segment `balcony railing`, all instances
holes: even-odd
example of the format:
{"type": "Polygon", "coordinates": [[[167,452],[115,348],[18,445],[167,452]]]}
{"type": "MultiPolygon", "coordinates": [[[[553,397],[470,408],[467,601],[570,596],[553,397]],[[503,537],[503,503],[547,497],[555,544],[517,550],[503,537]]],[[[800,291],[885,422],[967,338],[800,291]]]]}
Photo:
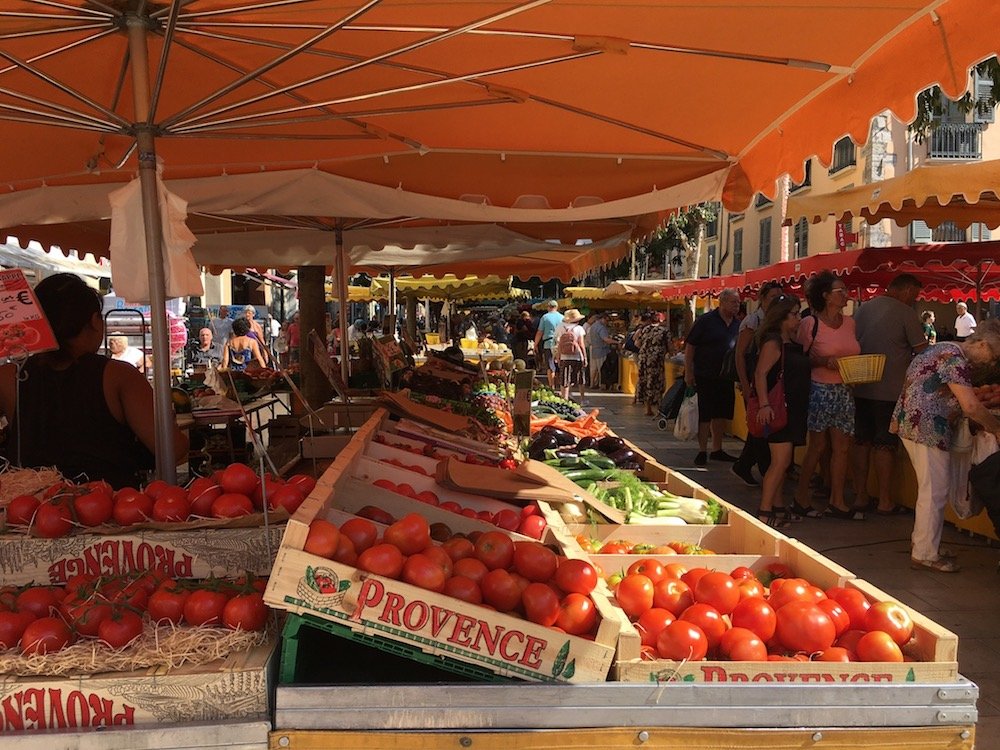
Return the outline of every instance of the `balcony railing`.
{"type": "Polygon", "coordinates": [[[982,125],[977,123],[942,123],[933,130],[930,141],[929,154],[931,158],[962,160],[978,160],[982,158],[982,125]]]}

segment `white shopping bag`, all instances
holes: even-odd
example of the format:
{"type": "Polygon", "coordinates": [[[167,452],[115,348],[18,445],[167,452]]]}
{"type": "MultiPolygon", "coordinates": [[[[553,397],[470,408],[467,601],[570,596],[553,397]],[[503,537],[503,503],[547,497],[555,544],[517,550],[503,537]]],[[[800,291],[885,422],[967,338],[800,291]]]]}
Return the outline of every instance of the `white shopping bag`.
{"type": "Polygon", "coordinates": [[[699,422],[698,415],[698,402],[696,393],[684,398],[679,409],[674,428],[674,436],[680,440],[692,440],[697,439],[699,422]]]}

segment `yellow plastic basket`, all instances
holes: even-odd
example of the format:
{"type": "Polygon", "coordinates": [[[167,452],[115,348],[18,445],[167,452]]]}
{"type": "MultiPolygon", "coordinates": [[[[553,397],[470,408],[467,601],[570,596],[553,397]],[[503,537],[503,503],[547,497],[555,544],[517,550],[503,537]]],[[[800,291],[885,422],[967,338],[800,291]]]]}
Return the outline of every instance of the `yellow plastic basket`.
{"type": "Polygon", "coordinates": [[[843,382],[850,385],[878,382],[882,379],[886,356],[882,354],[868,354],[842,357],[837,360],[838,366],[843,382]]]}

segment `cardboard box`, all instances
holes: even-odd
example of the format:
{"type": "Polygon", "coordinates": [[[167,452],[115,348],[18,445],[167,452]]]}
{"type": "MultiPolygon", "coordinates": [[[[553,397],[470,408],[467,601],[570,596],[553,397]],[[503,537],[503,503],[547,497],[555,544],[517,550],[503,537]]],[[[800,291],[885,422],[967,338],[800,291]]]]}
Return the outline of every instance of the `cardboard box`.
{"type": "Polygon", "coordinates": [[[13,585],[36,584],[63,584],[72,576],[80,573],[115,574],[140,570],[156,570],[177,578],[235,577],[249,571],[257,575],[268,575],[285,527],[283,523],[270,525],[266,534],[264,527],[201,529],[181,531],[163,531],[151,530],[115,535],[81,534],[54,539],[46,539],[17,534],[0,535],[0,583],[13,585]]]}
{"type": "Polygon", "coordinates": [[[277,635],[264,645],[200,666],[171,669],[153,668],[144,671],[75,677],[0,677],[0,735],[13,732],[140,725],[171,724],[183,722],[268,719],[277,664],[277,635]]]}

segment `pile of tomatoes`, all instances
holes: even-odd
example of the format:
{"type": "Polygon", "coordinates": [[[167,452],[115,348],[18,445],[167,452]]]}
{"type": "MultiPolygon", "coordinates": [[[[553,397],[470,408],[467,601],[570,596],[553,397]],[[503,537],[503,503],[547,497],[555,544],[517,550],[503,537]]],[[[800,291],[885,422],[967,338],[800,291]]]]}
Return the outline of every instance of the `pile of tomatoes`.
{"type": "Polygon", "coordinates": [[[534,539],[542,539],[547,525],[536,504],[529,504],[523,507],[519,513],[512,509],[503,509],[494,513],[486,510],[477,511],[471,508],[464,507],[453,501],[441,502],[436,493],[430,490],[417,491],[413,486],[407,483],[397,483],[381,478],[372,482],[375,486],[457,514],[491,523],[508,531],[514,531],[534,539]]]}
{"type": "Polygon", "coordinates": [[[514,541],[503,531],[475,532],[467,536],[454,535],[439,545],[432,539],[430,526],[423,516],[412,513],[390,525],[380,537],[376,525],[366,518],[353,518],[337,526],[324,519],[316,519],[311,523],[305,546],[305,551],[375,574],[506,613],[521,616],[530,621],[548,627],[554,627],[573,635],[587,636],[595,632],[599,619],[596,607],[590,595],[599,580],[596,570],[589,562],[561,557],[540,542],[514,541]]]}
{"type": "Polygon", "coordinates": [[[235,581],[212,579],[201,581],[178,581],[150,572],[110,576],[76,575],[63,586],[3,587],[0,591],[0,651],[17,648],[25,655],[55,653],[83,638],[96,639],[114,650],[126,647],[142,634],[147,622],[217,626],[238,630],[259,631],[264,629],[269,614],[261,596],[267,579],[242,578],[235,581]]]}
{"type": "Polygon", "coordinates": [[[620,606],[634,623],[641,636],[643,658],[697,661],[707,658],[742,661],[816,660],[821,661],[903,662],[903,648],[913,636],[913,622],[906,608],[893,601],[870,603],[859,590],[836,587],[824,591],[803,579],[791,577],[784,565],[776,564],[766,573],[773,578],[767,588],[751,569],[742,566],[729,573],[646,560],[634,563],[624,575],[608,579],[620,606]]]}
{"type": "Polygon", "coordinates": [[[693,543],[674,541],[661,544],[656,544],[613,539],[605,541],[601,541],[582,534],[576,537],[577,542],[585,552],[592,554],[653,555],[713,555],[714,551],[693,543]]]}
{"type": "Polygon", "coordinates": [[[98,481],[79,485],[63,482],[52,486],[39,497],[24,495],[13,498],[7,507],[6,518],[8,525],[25,528],[34,535],[46,538],[64,537],[78,527],[91,528],[111,524],[130,526],[150,522],[182,522],[197,518],[237,518],[264,509],[263,493],[266,486],[268,507],[272,510],[282,508],[293,514],[315,485],[315,480],[306,475],[295,475],[284,481],[269,474],[262,481],[252,469],[244,464],[234,463],[210,476],[196,479],[186,487],[169,484],[161,480],[153,481],[142,490],[128,487],[115,491],[106,482],[98,481]]]}

